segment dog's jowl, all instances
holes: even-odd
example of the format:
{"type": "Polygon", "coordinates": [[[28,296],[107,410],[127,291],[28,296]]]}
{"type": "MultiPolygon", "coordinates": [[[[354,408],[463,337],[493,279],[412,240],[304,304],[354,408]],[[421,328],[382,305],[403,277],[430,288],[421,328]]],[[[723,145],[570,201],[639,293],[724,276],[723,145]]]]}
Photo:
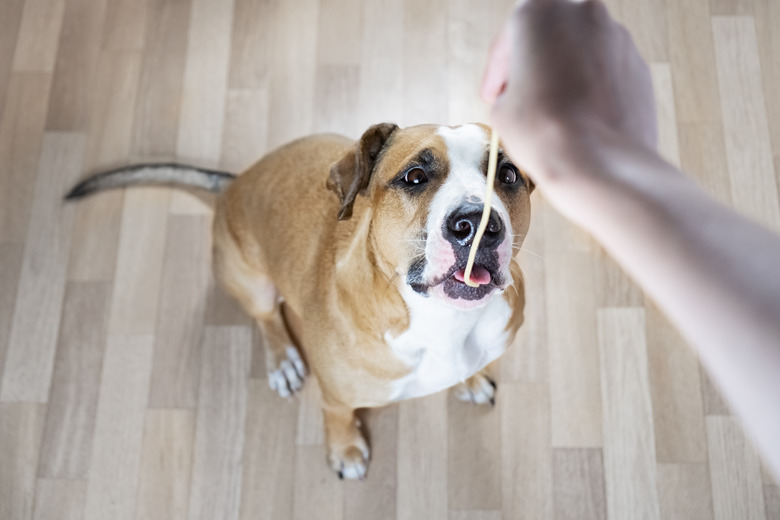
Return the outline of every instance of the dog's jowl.
{"type": "Polygon", "coordinates": [[[371,453],[354,414],[355,410],[431,394],[453,386],[458,398],[480,404],[494,402],[496,387],[485,368],[507,348],[523,320],[524,284],[515,256],[529,227],[531,182],[500,152],[489,223],[478,250],[472,276],[479,287],[465,285],[464,270],[484,205],[489,129],[481,125],[400,127],[386,123],[370,127],[357,142],[335,135],[319,135],[303,138],[273,151],[241,175],[170,164],[136,165],[93,176],[74,188],[69,197],[76,198],[102,189],[143,184],[170,184],[219,192],[214,221],[214,273],[224,289],[238,300],[258,324],[266,348],[269,384],[283,397],[289,397],[302,387],[308,369],[316,375],[322,391],[328,463],[341,478],[363,479],[371,453]]]}

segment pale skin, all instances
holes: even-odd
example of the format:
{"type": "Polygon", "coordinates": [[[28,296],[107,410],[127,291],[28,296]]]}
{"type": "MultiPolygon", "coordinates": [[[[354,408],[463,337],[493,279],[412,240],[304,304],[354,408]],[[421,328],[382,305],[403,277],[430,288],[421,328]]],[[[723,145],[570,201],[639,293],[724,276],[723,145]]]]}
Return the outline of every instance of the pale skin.
{"type": "Polygon", "coordinates": [[[690,343],[751,436],[775,477],[780,480],[780,249],[780,237],[717,202],[656,152],[657,128],[650,75],[628,32],[611,18],[603,4],[596,0],[576,3],[569,0],[528,0],[517,7],[493,45],[482,85],[482,96],[493,105],[491,119],[512,159],[525,169],[549,202],[559,211],[593,235],[660,307],[690,343]]]}

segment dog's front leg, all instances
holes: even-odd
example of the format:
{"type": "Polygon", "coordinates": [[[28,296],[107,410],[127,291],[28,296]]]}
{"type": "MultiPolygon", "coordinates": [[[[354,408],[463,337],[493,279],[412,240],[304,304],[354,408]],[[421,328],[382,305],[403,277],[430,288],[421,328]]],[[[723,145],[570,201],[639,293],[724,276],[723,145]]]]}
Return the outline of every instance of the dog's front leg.
{"type": "Polygon", "coordinates": [[[356,479],[362,480],[366,476],[369,458],[369,447],[360,430],[360,425],[353,408],[341,404],[329,403],[327,398],[323,404],[324,424],[329,465],[338,474],[339,478],[356,479]]]}

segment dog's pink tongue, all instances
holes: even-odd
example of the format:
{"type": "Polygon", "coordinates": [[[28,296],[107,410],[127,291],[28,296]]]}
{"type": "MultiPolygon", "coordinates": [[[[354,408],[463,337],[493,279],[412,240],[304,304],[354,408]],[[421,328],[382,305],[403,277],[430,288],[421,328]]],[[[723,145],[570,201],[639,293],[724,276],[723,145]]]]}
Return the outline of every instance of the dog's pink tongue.
{"type": "MultiPolygon", "coordinates": [[[[491,279],[490,273],[484,268],[478,265],[474,265],[470,277],[472,282],[480,285],[484,285],[490,283],[491,279]]],[[[465,269],[460,269],[454,273],[455,279],[465,284],[465,269]]]]}

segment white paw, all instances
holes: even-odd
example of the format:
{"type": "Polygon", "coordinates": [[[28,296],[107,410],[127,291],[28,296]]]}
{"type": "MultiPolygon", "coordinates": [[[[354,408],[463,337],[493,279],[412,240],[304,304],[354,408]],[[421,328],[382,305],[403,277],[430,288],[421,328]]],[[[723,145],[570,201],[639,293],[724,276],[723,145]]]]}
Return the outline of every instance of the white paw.
{"type": "Polygon", "coordinates": [[[302,388],[306,375],[306,369],[298,351],[295,347],[289,346],[286,349],[286,357],[281,360],[277,368],[269,371],[268,376],[268,380],[270,388],[275,391],[282,397],[286,398],[291,396],[302,388]]]}
{"type": "Polygon", "coordinates": [[[455,396],[460,400],[477,404],[495,404],[496,386],[495,382],[490,378],[484,374],[478,373],[466,381],[454,387],[455,396]]]}
{"type": "Polygon", "coordinates": [[[362,480],[366,477],[370,452],[367,443],[362,437],[358,437],[353,445],[343,448],[331,448],[329,455],[329,462],[331,467],[338,475],[340,479],[362,480]]]}

